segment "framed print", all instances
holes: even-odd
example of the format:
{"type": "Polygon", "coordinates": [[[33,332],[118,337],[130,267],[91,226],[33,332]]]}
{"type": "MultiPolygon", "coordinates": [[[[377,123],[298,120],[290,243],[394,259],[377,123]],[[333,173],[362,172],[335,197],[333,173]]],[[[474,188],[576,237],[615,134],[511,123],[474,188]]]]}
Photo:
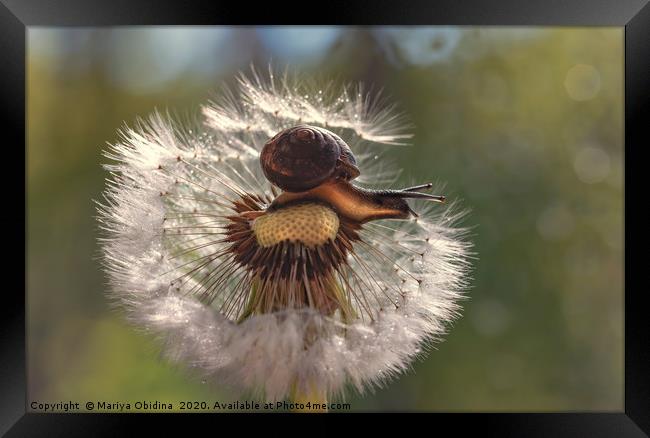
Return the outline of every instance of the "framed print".
{"type": "MultiPolygon", "coordinates": [[[[313,19],[273,6],[273,14],[254,6],[215,4],[48,2],[4,0],[0,8],[1,93],[9,201],[3,220],[10,244],[25,236],[25,296],[7,287],[3,337],[3,431],[9,436],[108,434],[128,421],[182,421],[187,413],[219,414],[238,423],[260,413],[269,421],[360,419],[359,414],[388,413],[415,414],[412,419],[499,436],[645,436],[650,430],[650,388],[645,293],[636,280],[642,271],[641,182],[648,99],[647,61],[650,54],[647,2],[476,2],[460,5],[452,2],[323,6],[313,19]]],[[[7,274],[19,271],[18,257],[7,257],[7,274]]]]}

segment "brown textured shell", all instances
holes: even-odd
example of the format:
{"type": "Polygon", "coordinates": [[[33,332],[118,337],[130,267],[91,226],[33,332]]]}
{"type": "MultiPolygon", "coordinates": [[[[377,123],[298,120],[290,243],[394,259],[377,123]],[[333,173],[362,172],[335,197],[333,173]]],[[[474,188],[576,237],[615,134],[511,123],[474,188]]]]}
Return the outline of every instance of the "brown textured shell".
{"type": "Polygon", "coordinates": [[[286,191],[293,192],[302,192],[313,188],[332,178],[351,180],[359,176],[360,172],[356,164],[356,160],[347,144],[337,135],[323,128],[307,125],[299,125],[282,131],[269,140],[263,147],[260,157],[261,166],[266,177],[270,182],[286,191]]]}

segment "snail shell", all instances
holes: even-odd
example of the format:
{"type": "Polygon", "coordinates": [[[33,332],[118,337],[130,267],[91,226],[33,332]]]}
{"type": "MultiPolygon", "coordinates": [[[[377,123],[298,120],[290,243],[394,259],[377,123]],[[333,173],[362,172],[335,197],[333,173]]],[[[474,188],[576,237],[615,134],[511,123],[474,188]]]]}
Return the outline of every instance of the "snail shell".
{"type": "Polygon", "coordinates": [[[308,125],[299,125],[282,131],[269,140],[263,147],[260,157],[261,166],[266,177],[271,183],[288,192],[303,192],[318,186],[330,179],[340,179],[348,181],[358,177],[360,173],[354,156],[348,145],[338,136],[332,132],[322,128],[308,125]]]}

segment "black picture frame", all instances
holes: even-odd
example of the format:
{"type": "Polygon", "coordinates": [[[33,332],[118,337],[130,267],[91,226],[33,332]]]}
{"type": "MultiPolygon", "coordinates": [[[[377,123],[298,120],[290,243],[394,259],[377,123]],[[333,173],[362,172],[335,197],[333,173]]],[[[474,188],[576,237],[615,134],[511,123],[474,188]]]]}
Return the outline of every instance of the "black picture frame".
{"type": "MultiPolygon", "coordinates": [[[[21,237],[26,238],[26,220],[19,212],[26,212],[26,108],[25,77],[26,31],[28,26],[60,26],[258,24],[335,24],[376,25],[382,24],[616,26],[625,27],[625,358],[625,411],[608,413],[418,414],[414,420],[436,426],[430,431],[449,430],[462,435],[469,431],[498,436],[546,437],[571,436],[600,437],[637,437],[650,435],[650,324],[646,318],[647,293],[640,280],[643,267],[641,252],[647,236],[643,226],[642,182],[643,150],[648,144],[648,110],[650,99],[650,7],[647,0],[498,0],[466,1],[438,0],[434,1],[412,0],[406,2],[374,1],[310,3],[303,8],[273,3],[272,7],[259,7],[253,3],[213,1],[196,2],[149,0],[117,0],[101,2],[85,0],[0,0],[0,108],[2,156],[7,166],[2,178],[10,182],[2,192],[9,202],[0,218],[4,240],[13,246],[5,251],[3,301],[0,323],[1,352],[0,357],[0,432],[7,432],[7,436],[79,436],[116,435],[115,428],[137,421],[147,422],[146,427],[166,427],[172,421],[188,421],[188,415],[44,414],[26,413],[25,298],[9,279],[20,278],[19,272],[24,271],[26,258],[20,259],[21,237]]],[[[342,418],[343,414],[319,416],[303,415],[299,421],[283,414],[266,416],[261,426],[273,428],[280,423],[297,427],[307,419],[325,423],[342,418]]],[[[212,434],[216,432],[212,417],[192,416],[190,434],[196,430],[197,421],[205,422],[212,434]]],[[[248,428],[251,424],[240,414],[227,414],[228,419],[248,428]]],[[[365,428],[387,423],[363,420],[365,428]]],[[[394,426],[404,420],[389,421],[394,426]]]]}

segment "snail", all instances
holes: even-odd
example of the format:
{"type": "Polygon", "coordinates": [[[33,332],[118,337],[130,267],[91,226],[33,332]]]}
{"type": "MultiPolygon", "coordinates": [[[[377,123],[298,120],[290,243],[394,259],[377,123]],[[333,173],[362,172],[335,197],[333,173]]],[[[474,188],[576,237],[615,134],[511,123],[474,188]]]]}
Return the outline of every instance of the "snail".
{"type": "Polygon", "coordinates": [[[318,200],[328,204],[341,215],[353,221],[360,223],[378,219],[406,219],[417,215],[409,206],[406,199],[424,199],[436,202],[444,202],[446,197],[422,193],[417,190],[432,188],[432,183],[424,184],[399,190],[371,190],[354,185],[351,181],[361,175],[354,156],[348,145],[337,135],[323,128],[307,125],[299,125],[282,131],[266,142],[261,152],[260,161],[265,176],[273,184],[283,190],[268,207],[269,212],[286,205],[309,200],[318,200]]]}

